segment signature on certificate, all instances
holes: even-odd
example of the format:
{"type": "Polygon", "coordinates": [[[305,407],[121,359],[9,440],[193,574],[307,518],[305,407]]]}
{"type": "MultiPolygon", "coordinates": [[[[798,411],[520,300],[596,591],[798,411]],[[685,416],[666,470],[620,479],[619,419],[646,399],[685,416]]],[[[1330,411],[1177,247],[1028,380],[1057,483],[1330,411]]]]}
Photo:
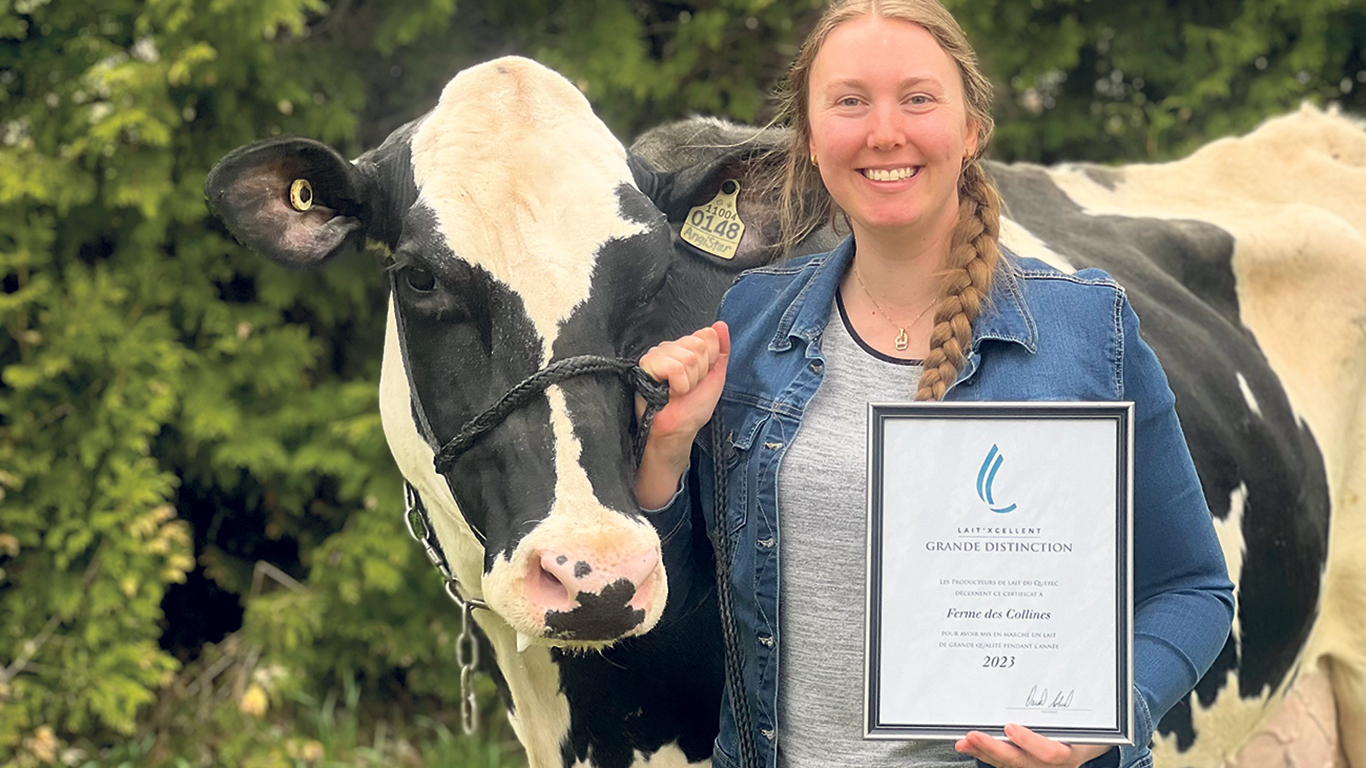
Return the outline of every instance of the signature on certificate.
{"type": "Polygon", "coordinates": [[[1074,688],[1064,691],[1059,691],[1050,698],[1049,689],[1045,688],[1041,690],[1036,684],[1030,690],[1026,697],[1024,706],[1028,708],[1053,709],[1063,709],[1071,706],[1075,692],[1074,688]]]}

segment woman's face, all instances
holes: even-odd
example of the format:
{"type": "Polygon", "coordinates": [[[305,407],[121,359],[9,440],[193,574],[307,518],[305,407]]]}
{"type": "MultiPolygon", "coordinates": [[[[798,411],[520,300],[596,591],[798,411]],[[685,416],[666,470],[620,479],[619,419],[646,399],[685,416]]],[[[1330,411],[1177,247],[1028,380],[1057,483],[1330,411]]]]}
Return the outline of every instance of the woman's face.
{"type": "Polygon", "coordinates": [[[863,16],[840,25],[831,32],[814,60],[809,83],[810,148],[826,186],[835,202],[850,216],[856,234],[916,234],[922,239],[950,231],[957,216],[957,185],[964,158],[974,153],[977,143],[976,126],[968,117],[961,79],[955,64],[926,29],[902,20],[863,16]]]}

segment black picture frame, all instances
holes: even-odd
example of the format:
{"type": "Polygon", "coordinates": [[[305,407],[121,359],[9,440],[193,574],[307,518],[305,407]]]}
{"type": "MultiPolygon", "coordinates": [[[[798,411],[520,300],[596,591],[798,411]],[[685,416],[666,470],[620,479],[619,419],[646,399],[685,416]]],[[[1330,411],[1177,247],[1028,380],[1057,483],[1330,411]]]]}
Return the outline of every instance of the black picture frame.
{"type": "Polygon", "coordinates": [[[1116,590],[1115,694],[1113,727],[1058,727],[1029,725],[1032,730],[1048,737],[1075,743],[1132,744],[1133,732],[1133,579],[1132,575],[1133,433],[1133,402],[1053,402],[967,403],[911,403],[872,403],[868,409],[867,560],[865,639],[865,738],[897,740],[956,739],[973,730],[1004,738],[1004,722],[952,723],[918,722],[889,722],[881,710],[883,528],[883,504],[886,464],[884,445],[887,423],[902,419],[976,420],[1105,420],[1115,424],[1115,545],[1114,562],[1116,590]]]}

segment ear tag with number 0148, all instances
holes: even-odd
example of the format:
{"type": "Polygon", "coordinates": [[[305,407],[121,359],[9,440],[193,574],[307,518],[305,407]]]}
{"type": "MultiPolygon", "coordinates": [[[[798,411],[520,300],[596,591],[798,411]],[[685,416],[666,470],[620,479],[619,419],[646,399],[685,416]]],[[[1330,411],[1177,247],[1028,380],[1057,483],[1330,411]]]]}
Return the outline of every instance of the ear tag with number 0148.
{"type": "Polygon", "coordinates": [[[737,204],[739,185],[735,180],[725,180],[714,198],[700,206],[691,209],[680,232],[682,239],[700,249],[723,259],[734,259],[745,226],[738,213],[737,204]]]}

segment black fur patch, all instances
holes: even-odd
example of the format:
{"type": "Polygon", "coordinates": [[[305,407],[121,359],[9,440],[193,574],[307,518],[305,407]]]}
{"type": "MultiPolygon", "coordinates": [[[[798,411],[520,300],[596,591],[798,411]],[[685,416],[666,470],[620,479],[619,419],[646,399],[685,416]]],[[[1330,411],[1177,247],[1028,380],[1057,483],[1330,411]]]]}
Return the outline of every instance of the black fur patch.
{"type": "Polygon", "coordinates": [[[600,593],[579,592],[578,597],[578,606],[568,612],[548,611],[545,616],[548,637],[564,640],[578,640],[582,641],[607,640],[619,637],[639,625],[644,620],[644,611],[632,608],[629,603],[636,593],[636,585],[624,578],[604,587],[600,593]]]}

